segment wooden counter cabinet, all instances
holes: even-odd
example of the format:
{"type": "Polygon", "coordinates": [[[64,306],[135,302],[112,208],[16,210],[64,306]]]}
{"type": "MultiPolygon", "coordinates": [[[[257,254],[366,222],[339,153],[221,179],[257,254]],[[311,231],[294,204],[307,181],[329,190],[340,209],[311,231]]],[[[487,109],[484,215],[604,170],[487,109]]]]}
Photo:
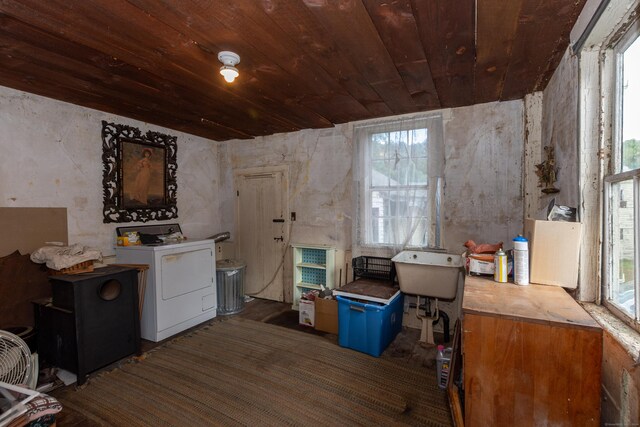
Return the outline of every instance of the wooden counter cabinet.
{"type": "Polygon", "coordinates": [[[462,345],[464,366],[465,426],[551,425],[556,426],[598,426],[600,422],[600,395],[602,348],[602,329],[563,288],[539,285],[520,286],[496,283],[488,278],[466,277],[463,304],[462,345]]]}

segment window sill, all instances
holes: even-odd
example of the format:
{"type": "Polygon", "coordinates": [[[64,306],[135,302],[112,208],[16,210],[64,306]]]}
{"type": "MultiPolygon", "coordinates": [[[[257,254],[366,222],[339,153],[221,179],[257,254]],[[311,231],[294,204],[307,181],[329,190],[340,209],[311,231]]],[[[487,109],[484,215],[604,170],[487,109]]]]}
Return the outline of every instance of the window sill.
{"type": "Polygon", "coordinates": [[[605,330],[621,345],[636,364],[640,362],[640,333],[635,330],[620,320],[603,306],[591,303],[582,303],[583,307],[596,321],[605,330]]]}

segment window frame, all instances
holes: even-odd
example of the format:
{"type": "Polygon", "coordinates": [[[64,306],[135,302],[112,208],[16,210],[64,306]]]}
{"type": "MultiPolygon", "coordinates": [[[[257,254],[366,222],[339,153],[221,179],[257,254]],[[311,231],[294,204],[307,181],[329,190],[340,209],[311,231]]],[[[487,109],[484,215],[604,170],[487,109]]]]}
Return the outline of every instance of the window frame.
{"type": "Polygon", "coordinates": [[[601,304],[622,321],[640,332],[640,239],[639,235],[640,225],[640,168],[628,171],[617,170],[622,168],[623,122],[623,67],[622,58],[625,51],[635,42],[640,40],[640,31],[637,20],[631,23],[616,45],[604,49],[602,65],[602,72],[605,80],[610,76],[609,81],[603,81],[603,88],[608,85],[613,94],[608,105],[604,105],[605,110],[603,128],[610,122],[611,130],[610,136],[606,142],[606,146],[611,155],[610,160],[605,166],[603,181],[603,204],[602,223],[603,231],[602,254],[601,304]],[[611,205],[611,189],[614,184],[632,179],[633,185],[632,194],[626,196],[634,199],[633,219],[634,229],[634,285],[635,313],[632,317],[618,305],[612,298],[612,264],[613,260],[611,250],[614,238],[610,224],[611,212],[615,207],[611,205]]]}
{"type": "Polygon", "coordinates": [[[640,239],[637,231],[640,218],[640,187],[640,168],[635,170],[623,172],[606,176],[604,180],[604,213],[603,268],[602,291],[603,295],[602,304],[606,307],[624,322],[640,331],[640,239]],[[610,206],[612,185],[621,182],[633,179],[634,215],[634,258],[635,256],[634,275],[635,317],[630,316],[627,312],[621,309],[615,301],[611,298],[612,294],[611,277],[612,273],[611,244],[611,228],[609,222],[609,211],[614,208],[610,206]]]}
{"type": "MultiPolygon", "coordinates": [[[[439,138],[443,140],[443,118],[441,114],[432,114],[413,117],[382,121],[356,126],[355,131],[359,145],[364,142],[365,146],[360,148],[360,152],[357,157],[363,157],[361,167],[355,169],[359,175],[355,180],[360,180],[359,191],[364,200],[359,201],[357,224],[357,245],[363,248],[382,249],[389,249],[398,246],[393,243],[380,243],[374,242],[369,238],[373,235],[368,231],[372,226],[372,194],[377,191],[398,191],[407,190],[426,191],[428,200],[426,212],[421,217],[411,217],[425,220],[434,237],[433,242],[428,240],[426,246],[407,245],[406,249],[418,249],[441,248],[442,242],[442,230],[441,201],[442,179],[433,180],[430,174],[433,158],[432,138],[439,138]],[[409,132],[418,129],[427,129],[426,171],[427,175],[426,184],[412,184],[393,186],[374,186],[372,182],[372,156],[371,151],[372,135],[382,133],[388,133],[404,131],[409,132]]],[[[394,219],[403,218],[395,214],[394,219]]],[[[434,143],[442,145],[444,141],[434,143]]]]}

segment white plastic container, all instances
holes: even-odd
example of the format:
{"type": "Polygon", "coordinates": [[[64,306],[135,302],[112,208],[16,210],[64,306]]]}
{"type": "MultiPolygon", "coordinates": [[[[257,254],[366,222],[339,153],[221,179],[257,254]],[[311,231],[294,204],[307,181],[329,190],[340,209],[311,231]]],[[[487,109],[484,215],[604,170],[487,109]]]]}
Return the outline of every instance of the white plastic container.
{"type": "Polygon", "coordinates": [[[445,348],[441,345],[437,345],[438,352],[436,358],[437,365],[437,369],[438,387],[442,389],[446,389],[448,381],[451,356],[452,352],[452,348],[445,348]]]}
{"type": "Polygon", "coordinates": [[[528,240],[520,235],[513,239],[514,251],[513,250],[514,266],[514,283],[517,285],[529,285],[529,261],[528,240]]]}

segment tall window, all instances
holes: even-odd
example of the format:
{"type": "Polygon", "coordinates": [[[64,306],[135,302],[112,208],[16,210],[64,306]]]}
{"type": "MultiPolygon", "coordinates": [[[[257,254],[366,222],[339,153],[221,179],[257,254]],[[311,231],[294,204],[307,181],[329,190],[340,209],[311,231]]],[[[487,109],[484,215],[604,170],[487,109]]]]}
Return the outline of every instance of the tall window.
{"type": "Polygon", "coordinates": [[[610,172],[605,179],[605,261],[604,294],[606,303],[637,326],[640,314],[640,270],[639,265],[640,195],[640,39],[637,32],[628,34],[621,41],[616,49],[617,69],[616,77],[617,93],[617,104],[614,110],[616,130],[612,143],[612,160],[610,172]]]}
{"type": "Polygon", "coordinates": [[[360,184],[358,235],[360,244],[366,246],[394,247],[399,249],[409,247],[421,248],[440,245],[439,194],[444,160],[442,154],[442,120],[440,115],[421,118],[360,126],[356,128],[356,138],[359,150],[357,171],[360,184]]]}

